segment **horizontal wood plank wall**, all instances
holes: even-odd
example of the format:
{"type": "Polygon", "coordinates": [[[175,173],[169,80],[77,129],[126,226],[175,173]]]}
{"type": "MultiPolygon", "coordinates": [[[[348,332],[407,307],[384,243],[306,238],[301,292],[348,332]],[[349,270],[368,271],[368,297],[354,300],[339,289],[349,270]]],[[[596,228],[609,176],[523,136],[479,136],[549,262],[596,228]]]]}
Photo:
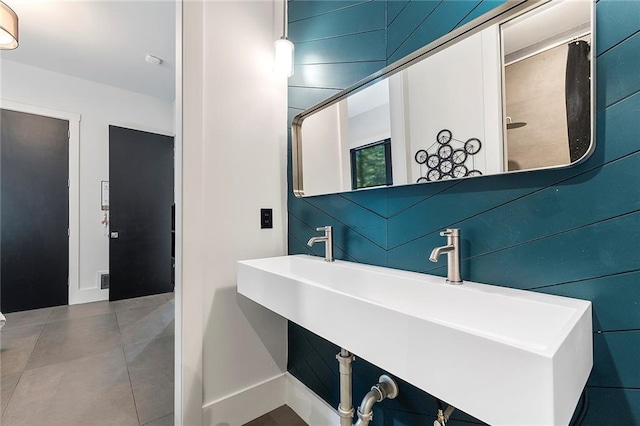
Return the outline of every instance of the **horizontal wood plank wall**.
{"type": "MultiPolygon", "coordinates": [[[[335,258],[445,276],[446,270],[426,261],[430,250],[443,242],[437,232],[446,227],[462,228],[462,276],[474,281],[592,300],[594,315],[594,368],[588,383],[589,409],[583,424],[640,425],[640,196],[640,1],[598,0],[596,7],[597,126],[596,151],[588,161],[571,169],[401,187],[297,199],[292,195],[289,177],[289,253],[323,255],[323,247],[308,248],[305,243],[319,225],[334,225],[335,258]]],[[[295,75],[289,80],[289,119],[305,109],[499,5],[504,0],[414,0],[332,1],[294,0],[289,2],[290,37],[296,45],[295,75]]],[[[289,329],[289,371],[334,407],[338,405],[338,372],[334,345],[290,322],[289,329]]],[[[432,397],[402,382],[399,399],[382,403],[376,410],[373,425],[408,425],[432,424],[436,407],[432,397]]],[[[361,359],[354,364],[354,400],[359,401],[382,371],[361,359]]],[[[481,423],[477,420],[457,412],[457,421],[464,423],[481,423]]]]}

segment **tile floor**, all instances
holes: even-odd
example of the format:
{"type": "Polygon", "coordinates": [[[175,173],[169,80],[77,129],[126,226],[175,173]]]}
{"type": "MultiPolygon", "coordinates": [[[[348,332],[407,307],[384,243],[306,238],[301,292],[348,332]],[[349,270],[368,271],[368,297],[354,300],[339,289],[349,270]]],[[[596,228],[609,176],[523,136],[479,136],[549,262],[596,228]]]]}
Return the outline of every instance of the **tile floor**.
{"type": "Polygon", "coordinates": [[[173,424],[174,348],[174,304],[173,293],[164,294],[112,302],[98,302],[80,305],[55,307],[8,314],[6,324],[0,332],[0,425],[5,426],[73,426],[80,425],[103,426],[167,426],[173,424]]]}
{"type": "Polygon", "coordinates": [[[286,405],[280,407],[244,425],[245,426],[308,426],[291,408],[286,405]]]}

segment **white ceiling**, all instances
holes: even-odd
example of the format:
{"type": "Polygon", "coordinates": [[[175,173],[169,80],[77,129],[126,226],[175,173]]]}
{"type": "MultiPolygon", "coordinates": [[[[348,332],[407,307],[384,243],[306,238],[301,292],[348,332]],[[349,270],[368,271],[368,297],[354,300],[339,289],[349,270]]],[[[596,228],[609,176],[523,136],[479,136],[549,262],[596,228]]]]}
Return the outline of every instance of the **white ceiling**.
{"type": "Polygon", "coordinates": [[[385,78],[377,83],[364,89],[357,93],[349,96],[347,99],[348,111],[348,117],[353,117],[381,106],[389,103],[389,79],[385,78]]]}
{"type": "Polygon", "coordinates": [[[14,61],[167,100],[174,100],[175,82],[175,4],[172,0],[123,1],[115,0],[104,1],[41,0],[3,0],[19,15],[19,46],[16,50],[0,52],[0,59],[14,61]],[[147,53],[162,58],[164,62],[158,66],[149,64],[144,60],[147,53]]]}
{"type": "Polygon", "coordinates": [[[507,55],[535,44],[544,40],[552,39],[556,35],[565,33],[570,30],[590,22],[591,16],[592,3],[587,0],[563,0],[549,3],[502,25],[504,48],[504,54],[507,55]]]}

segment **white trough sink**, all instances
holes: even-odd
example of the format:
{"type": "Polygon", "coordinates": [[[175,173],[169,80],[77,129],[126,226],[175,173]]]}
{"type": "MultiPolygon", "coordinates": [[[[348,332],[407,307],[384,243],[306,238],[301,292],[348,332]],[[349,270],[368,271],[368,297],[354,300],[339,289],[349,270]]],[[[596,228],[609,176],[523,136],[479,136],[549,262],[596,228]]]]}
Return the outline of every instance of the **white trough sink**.
{"type": "Polygon", "coordinates": [[[568,425],[592,367],[592,335],[591,302],[470,282],[459,285],[449,285],[440,277],[342,261],[327,263],[322,258],[300,255],[251,260],[238,262],[238,292],[301,326],[479,419],[492,425],[568,425]]]}

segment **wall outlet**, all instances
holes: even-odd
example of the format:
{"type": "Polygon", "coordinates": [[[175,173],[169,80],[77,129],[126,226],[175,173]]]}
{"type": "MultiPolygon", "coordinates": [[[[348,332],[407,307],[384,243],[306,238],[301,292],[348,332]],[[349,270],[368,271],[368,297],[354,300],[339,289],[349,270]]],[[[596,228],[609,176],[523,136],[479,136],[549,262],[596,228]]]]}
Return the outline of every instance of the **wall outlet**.
{"type": "Polygon", "coordinates": [[[260,219],[261,229],[272,229],[273,227],[273,213],[272,209],[268,208],[264,208],[260,210],[260,219]]]}

